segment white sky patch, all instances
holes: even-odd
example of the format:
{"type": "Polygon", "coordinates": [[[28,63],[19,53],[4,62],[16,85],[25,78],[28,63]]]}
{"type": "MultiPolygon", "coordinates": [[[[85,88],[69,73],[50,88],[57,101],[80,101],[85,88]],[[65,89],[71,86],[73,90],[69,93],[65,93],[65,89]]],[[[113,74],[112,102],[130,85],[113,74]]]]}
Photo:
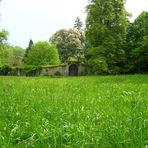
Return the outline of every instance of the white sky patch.
{"type": "MultiPolygon", "coordinates": [[[[55,33],[58,30],[64,28],[73,28],[74,22],[77,16],[79,16],[81,20],[85,23],[86,14],[85,12],[85,8],[88,4],[88,0],[3,0],[0,7],[1,18],[0,23],[0,28],[4,28],[9,31],[10,35],[9,36],[9,43],[13,45],[18,45],[23,47],[27,47],[29,41],[31,37],[35,43],[37,41],[39,40],[43,40],[48,41],[51,35],[55,33]]],[[[147,10],[148,12],[148,0],[127,0],[126,8],[128,12],[132,13],[133,15],[134,16],[130,19],[133,21],[143,10],[147,10]]]]}
{"type": "Polygon", "coordinates": [[[133,15],[132,16],[132,17],[129,19],[133,22],[135,18],[137,18],[139,14],[141,14],[142,11],[148,11],[148,0],[127,0],[126,6],[126,10],[133,15]]]}

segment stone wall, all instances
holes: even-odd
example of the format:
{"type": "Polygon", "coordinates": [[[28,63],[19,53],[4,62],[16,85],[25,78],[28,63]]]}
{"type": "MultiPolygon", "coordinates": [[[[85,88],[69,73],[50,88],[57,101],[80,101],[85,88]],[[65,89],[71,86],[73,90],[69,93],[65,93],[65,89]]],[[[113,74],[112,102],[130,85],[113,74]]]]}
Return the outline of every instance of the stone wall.
{"type": "Polygon", "coordinates": [[[59,73],[64,76],[69,76],[69,67],[74,64],[78,67],[78,73],[77,75],[79,76],[84,75],[91,74],[91,68],[86,65],[82,64],[74,63],[71,63],[57,67],[52,67],[52,68],[50,67],[42,68],[40,72],[40,75],[45,76],[45,75],[47,76],[56,75],[54,74],[59,73]]]}
{"type": "Polygon", "coordinates": [[[30,67],[23,69],[25,68],[11,68],[5,67],[7,68],[1,68],[0,71],[0,75],[4,75],[17,76],[48,76],[59,75],[68,76],[72,74],[74,74],[71,76],[78,76],[91,74],[91,68],[86,65],[78,63],[67,63],[66,65],[62,65],[54,67],[48,67],[32,68],[28,68],[30,67]],[[73,71],[70,71],[72,67],[76,68],[71,70],[73,71]]]}
{"type": "Polygon", "coordinates": [[[67,67],[65,64],[64,66],[54,67],[50,67],[42,68],[40,72],[40,75],[43,76],[48,76],[55,75],[57,73],[61,73],[59,74],[67,76],[68,74],[67,67]]]}

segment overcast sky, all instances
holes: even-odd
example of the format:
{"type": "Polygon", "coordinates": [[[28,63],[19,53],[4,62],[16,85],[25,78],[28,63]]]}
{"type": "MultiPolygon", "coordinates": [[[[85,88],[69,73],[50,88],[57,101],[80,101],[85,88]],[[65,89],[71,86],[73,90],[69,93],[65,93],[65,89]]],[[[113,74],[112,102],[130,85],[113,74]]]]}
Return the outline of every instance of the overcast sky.
{"type": "MultiPolygon", "coordinates": [[[[0,28],[2,28],[6,29],[10,33],[9,38],[9,43],[13,45],[16,45],[24,47],[24,48],[28,46],[29,41],[31,37],[35,43],[37,41],[39,40],[43,40],[48,41],[50,36],[56,32],[58,30],[64,28],[72,28],[75,20],[78,15],[84,23],[85,23],[85,21],[86,16],[85,9],[88,0],[2,0],[0,8],[1,17],[0,18],[0,28]]],[[[148,12],[148,0],[127,0],[126,8],[128,12],[129,12],[134,16],[130,19],[133,21],[142,11],[147,10],[148,12]]]]}

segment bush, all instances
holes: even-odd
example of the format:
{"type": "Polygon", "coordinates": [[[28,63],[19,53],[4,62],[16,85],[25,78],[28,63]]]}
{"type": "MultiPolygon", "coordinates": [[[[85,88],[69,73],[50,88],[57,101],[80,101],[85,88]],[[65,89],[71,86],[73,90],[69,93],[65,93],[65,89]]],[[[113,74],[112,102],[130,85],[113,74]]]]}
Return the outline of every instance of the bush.
{"type": "Polygon", "coordinates": [[[91,67],[93,67],[93,70],[95,74],[107,74],[108,72],[108,66],[104,57],[97,57],[93,59],[90,59],[88,62],[91,67]]]}
{"type": "Polygon", "coordinates": [[[57,48],[55,46],[48,44],[50,43],[44,42],[37,42],[36,44],[32,45],[30,50],[28,54],[28,61],[25,62],[29,65],[41,66],[46,65],[56,65],[60,64],[59,56],[57,48]]]}

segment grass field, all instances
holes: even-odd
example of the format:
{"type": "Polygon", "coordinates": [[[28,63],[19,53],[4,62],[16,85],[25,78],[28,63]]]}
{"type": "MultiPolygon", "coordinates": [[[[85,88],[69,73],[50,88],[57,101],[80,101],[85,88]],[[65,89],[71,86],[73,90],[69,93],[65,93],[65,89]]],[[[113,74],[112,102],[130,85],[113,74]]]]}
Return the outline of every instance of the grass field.
{"type": "Polygon", "coordinates": [[[0,77],[0,147],[3,148],[47,148],[49,147],[54,148],[60,148],[64,147],[69,148],[97,148],[101,147],[106,148],[124,147],[139,148],[148,148],[148,75],[131,75],[127,76],[97,76],[64,78],[32,77],[0,77]]]}

